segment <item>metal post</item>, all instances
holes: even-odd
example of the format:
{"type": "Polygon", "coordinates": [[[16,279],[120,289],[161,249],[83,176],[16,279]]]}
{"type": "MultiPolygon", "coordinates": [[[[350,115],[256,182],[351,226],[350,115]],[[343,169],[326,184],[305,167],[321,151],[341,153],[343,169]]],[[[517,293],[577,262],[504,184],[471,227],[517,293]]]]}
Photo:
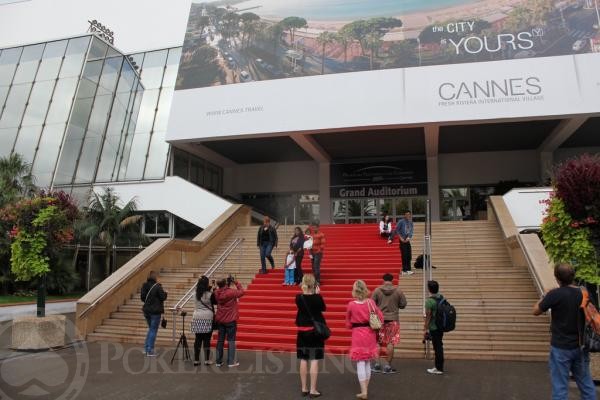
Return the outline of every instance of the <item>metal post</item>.
{"type": "Polygon", "coordinates": [[[175,309],[173,310],[172,311],[172,342],[174,345],[176,338],[176,324],[177,310],[175,309]]]}
{"type": "Polygon", "coordinates": [[[92,259],[93,261],[92,252],[92,237],[90,236],[88,244],[88,267],[87,271],[86,288],[89,293],[90,290],[91,283],[92,265],[92,259]]]}

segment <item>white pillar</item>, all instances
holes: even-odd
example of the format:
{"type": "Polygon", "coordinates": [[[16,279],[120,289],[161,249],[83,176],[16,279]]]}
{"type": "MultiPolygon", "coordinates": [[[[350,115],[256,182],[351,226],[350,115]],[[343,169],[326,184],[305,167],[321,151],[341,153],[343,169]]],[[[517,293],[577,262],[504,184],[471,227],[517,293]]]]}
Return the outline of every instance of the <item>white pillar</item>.
{"type": "Polygon", "coordinates": [[[439,175],[439,164],[438,157],[436,156],[434,157],[427,157],[427,167],[428,189],[428,196],[431,201],[431,220],[434,222],[440,221],[440,198],[439,175]]]}
{"type": "Polygon", "coordinates": [[[319,194],[320,216],[320,223],[324,224],[328,224],[332,223],[331,211],[332,207],[331,205],[330,186],[330,162],[320,162],[319,165],[319,194]]]}

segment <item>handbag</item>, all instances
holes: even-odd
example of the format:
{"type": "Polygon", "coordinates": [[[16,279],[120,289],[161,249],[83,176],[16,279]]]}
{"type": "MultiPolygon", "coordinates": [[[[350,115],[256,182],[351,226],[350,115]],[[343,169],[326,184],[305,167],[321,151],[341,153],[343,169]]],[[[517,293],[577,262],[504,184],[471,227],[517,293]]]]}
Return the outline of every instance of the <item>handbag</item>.
{"type": "Polygon", "coordinates": [[[371,305],[371,301],[367,299],[367,302],[369,310],[369,325],[372,330],[380,330],[382,326],[382,323],[379,317],[375,311],[374,306],[371,305]]]}
{"type": "Polygon", "coordinates": [[[303,295],[301,295],[302,300],[311,320],[313,324],[315,334],[325,340],[329,339],[331,335],[331,331],[329,327],[324,323],[320,321],[316,321],[313,316],[303,295]]]}
{"type": "Polygon", "coordinates": [[[306,238],[303,245],[303,248],[308,250],[312,249],[313,245],[313,238],[310,236],[306,236],[306,238]]]}

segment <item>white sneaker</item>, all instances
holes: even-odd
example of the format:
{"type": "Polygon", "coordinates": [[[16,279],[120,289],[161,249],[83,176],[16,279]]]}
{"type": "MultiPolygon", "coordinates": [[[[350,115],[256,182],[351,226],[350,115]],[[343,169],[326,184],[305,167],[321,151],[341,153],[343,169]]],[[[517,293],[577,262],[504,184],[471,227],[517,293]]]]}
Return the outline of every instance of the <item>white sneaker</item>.
{"type": "Polygon", "coordinates": [[[430,368],[432,369],[427,369],[427,371],[429,374],[438,375],[442,375],[443,373],[443,371],[440,371],[435,368],[430,368]]]}
{"type": "Polygon", "coordinates": [[[234,364],[229,364],[228,367],[231,368],[237,367],[241,364],[238,362],[234,362],[234,364]]]}
{"type": "Polygon", "coordinates": [[[409,275],[413,275],[414,273],[414,271],[410,270],[412,271],[407,271],[406,274],[409,275]]]}

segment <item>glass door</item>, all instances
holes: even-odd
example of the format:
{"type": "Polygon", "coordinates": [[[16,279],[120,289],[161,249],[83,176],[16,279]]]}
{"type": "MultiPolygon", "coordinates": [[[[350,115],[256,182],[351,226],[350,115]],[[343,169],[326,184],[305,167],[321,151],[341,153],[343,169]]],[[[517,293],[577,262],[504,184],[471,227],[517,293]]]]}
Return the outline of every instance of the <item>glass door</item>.
{"type": "Polygon", "coordinates": [[[468,195],[468,188],[446,188],[441,190],[441,216],[442,220],[458,221],[470,218],[470,203],[468,195]]]}

